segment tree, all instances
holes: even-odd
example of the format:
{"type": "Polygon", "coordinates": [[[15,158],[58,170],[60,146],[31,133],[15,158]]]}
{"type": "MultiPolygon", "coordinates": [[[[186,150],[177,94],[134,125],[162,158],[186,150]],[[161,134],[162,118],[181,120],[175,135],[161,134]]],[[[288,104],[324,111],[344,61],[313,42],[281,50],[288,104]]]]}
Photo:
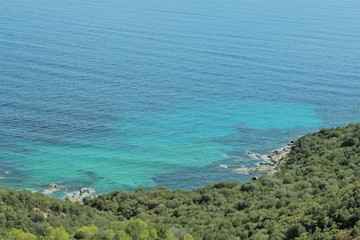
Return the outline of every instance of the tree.
{"type": "Polygon", "coordinates": [[[137,219],[133,218],[131,219],[130,219],[126,227],[126,232],[131,236],[133,240],[144,240],[157,239],[157,232],[155,228],[150,228],[149,230],[147,223],[140,219],[137,219]]]}
{"type": "Polygon", "coordinates": [[[9,240],[37,240],[36,236],[30,233],[27,233],[21,230],[13,228],[13,229],[10,230],[6,236],[6,239],[9,240]]]}
{"type": "Polygon", "coordinates": [[[74,238],[79,239],[89,239],[95,235],[98,231],[99,230],[98,227],[93,224],[89,225],[91,226],[84,226],[78,229],[74,237],[74,238]]]}
{"type": "Polygon", "coordinates": [[[47,237],[46,235],[45,240],[70,240],[70,237],[66,230],[62,227],[55,228],[50,226],[50,227],[47,228],[47,237]]]}
{"type": "Polygon", "coordinates": [[[122,230],[118,232],[115,236],[114,240],[132,240],[132,238],[124,231],[122,230]]]}

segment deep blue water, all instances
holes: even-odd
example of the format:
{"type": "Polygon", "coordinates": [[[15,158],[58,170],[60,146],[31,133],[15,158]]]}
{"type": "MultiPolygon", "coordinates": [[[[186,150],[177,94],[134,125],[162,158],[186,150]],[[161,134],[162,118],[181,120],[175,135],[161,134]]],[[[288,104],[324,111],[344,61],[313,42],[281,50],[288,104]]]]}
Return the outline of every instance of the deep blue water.
{"type": "Polygon", "coordinates": [[[95,188],[98,192],[160,186],[189,189],[224,179],[247,181],[253,176],[235,174],[232,169],[219,168],[220,164],[243,166],[253,166],[257,163],[243,154],[248,150],[266,153],[304,134],[321,128],[360,122],[360,2],[355,0],[294,0],[211,0],[166,0],[127,1],[119,0],[89,1],[81,0],[2,0],[0,7],[0,186],[18,189],[28,188],[40,191],[51,183],[58,183],[71,190],[87,187],[95,188]]]}

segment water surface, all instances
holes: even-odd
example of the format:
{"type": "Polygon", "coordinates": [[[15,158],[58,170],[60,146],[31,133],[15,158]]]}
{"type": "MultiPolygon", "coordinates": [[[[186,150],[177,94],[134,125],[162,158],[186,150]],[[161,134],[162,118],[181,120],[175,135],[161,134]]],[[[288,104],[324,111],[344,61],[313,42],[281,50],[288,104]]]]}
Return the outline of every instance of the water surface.
{"type": "Polygon", "coordinates": [[[18,189],[28,188],[40,191],[52,182],[62,185],[69,191],[91,186],[101,193],[119,189],[128,190],[143,187],[165,186],[172,188],[190,189],[223,179],[247,181],[253,176],[236,174],[230,169],[219,168],[220,164],[243,166],[253,166],[257,163],[244,155],[246,151],[268,152],[303,134],[325,127],[343,125],[360,120],[360,2],[353,0],[287,1],[279,0],[171,1],[155,0],[139,1],[107,0],[103,1],[3,0],[0,10],[0,186],[18,189]]]}

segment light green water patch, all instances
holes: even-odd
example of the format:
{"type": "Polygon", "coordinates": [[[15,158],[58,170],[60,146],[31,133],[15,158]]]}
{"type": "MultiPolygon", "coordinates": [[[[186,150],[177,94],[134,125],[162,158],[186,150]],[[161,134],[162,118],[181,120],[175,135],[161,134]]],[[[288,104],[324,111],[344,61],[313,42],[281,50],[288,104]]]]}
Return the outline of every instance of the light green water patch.
{"type": "MultiPolygon", "coordinates": [[[[101,142],[97,143],[95,139],[88,139],[89,144],[83,145],[66,143],[41,144],[41,142],[26,143],[26,147],[31,150],[28,155],[10,154],[3,154],[2,158],[15,162],[22,163],[18,169],[23,175],[27,176],[20,185],[40,190],[50,183],[59,183],[65,185],[69,191],[85,187],[95,188],[99,192],[108,192],[118,189],[142,187],[155,187],[154,177],[160,174],[187,168],[202,167],[224,159],[224,153],[232,149],[236,143],[223,141],[218,141],[235,132],[238,126],[260,130],[269,129],[291,129],[301,127],[312,129],[320,126],[321,122],[317,117],[314,110],[311,106],[282,103],[268,103],[252,101],[240,102],[217,102],[182,102],[172,105],[166,111],[141,113],[129,113],[118,125],[114,126],[108,136],[108,145],[101,142]]],[[[242,141],[247,141],[246,135],[242,141]]]]}

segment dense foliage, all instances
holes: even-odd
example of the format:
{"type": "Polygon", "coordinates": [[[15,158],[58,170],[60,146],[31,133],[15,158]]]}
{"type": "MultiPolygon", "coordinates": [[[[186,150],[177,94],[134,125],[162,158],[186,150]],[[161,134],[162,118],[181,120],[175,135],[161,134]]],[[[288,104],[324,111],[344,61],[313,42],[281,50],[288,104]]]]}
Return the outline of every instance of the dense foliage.
{"type": "MultiPolygon", "coordinates": [[[[49,240],[86,239],[112,239],[116,240],[147,239],[171,239],[176,240],[174,233],[166,229],[162,229],[162,232],[158,233],[157,229],[140,219],[133,218],[129,220],[119,221],[111,212],[99,211],[93,208],[76,203],[51,198],[39,193],[32,193],[28,191],[16,191],[5,189],[0,189],[0,239],[15,240],[30,240],[39,238],[49,240]]],[[[190,234],[184,233],[181,239],[192,240],[193,238],[190,234]]]]}
{"type": "Polygon", "coordinates": [[[191,239],[273,239],[360,239],[360,124],[353,124],[343,128],[323,129],[317,133],[309,134],[297,140],[288,160],[281,170],[272,176],[268,175],[251,182],[243,184],[224,181],[191,191],[169,190],[162,188],[151,190],[138,190],[134,192],[116,192],[92,198],[87,198],[84,202],[86,206],[49,198],[42,195],[23,191],[0,190],[0,225],[4,239],[32,239],[32,234],[49,239],[191,239]]]}

